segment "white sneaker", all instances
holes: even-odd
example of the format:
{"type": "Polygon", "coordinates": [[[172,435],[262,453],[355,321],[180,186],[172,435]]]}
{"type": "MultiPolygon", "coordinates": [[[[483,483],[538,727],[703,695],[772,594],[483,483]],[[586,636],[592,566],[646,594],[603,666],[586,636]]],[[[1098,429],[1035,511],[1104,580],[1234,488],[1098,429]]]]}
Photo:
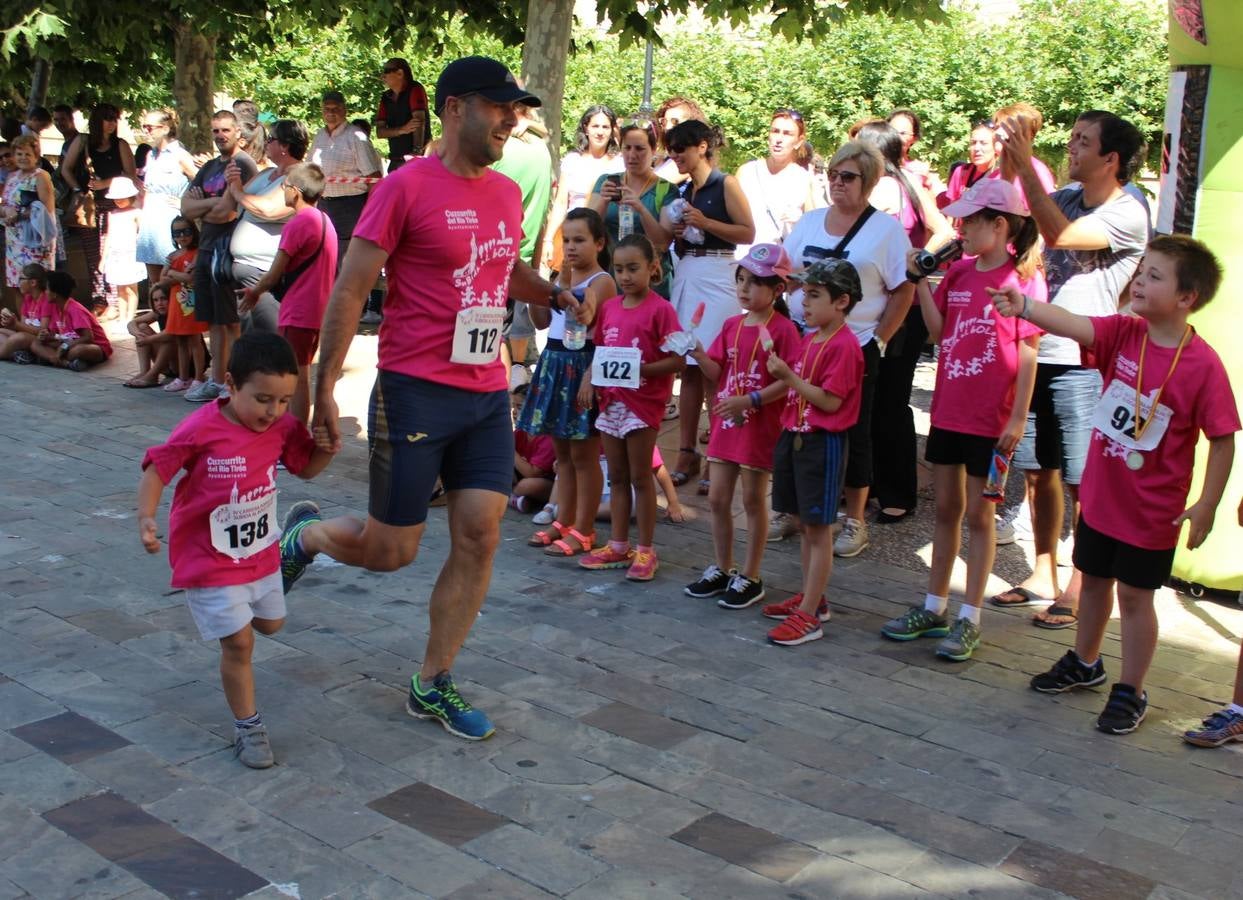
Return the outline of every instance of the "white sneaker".
{"type": "Polygon", "coordinates": [[[532,519],[532,524],[543,525],[547,525],[555,521],[558,510],[556,504],[546,504],[543,509],[534,515],[532,519]]]}
{"type": "Polygon", "coordinates": [[[1001,516],[995,516],[995,544],[998,546],[1003,546],[1015,543],[1016,538],[1014,522],[1003,520],[1001,516]]]}
{"type": "Polygon", "coordinates": [[[784,513],[776,513],[771,519],[766,542],[779,542],[792,535],[798,533],[799,529],[796,518],[784,513]]]}
{"type": "Polygon", "coordinates": [[[187,390],[183,396],[184,399],[189,402],[204,402],[216,399],[221,396],[225,389],[220,385],[210,379],[205,381],[197,388],[193,390],[187,390]]]}
{"type": "Polygon", "coordinates": [[[846,518],[841,534],[837,538],[834,544],[834,555],[843,558],[851,558],[858,555],[869,546],[868,530],[866,524],[858,519],[846,518]]]}
{"type": "Polygon", "coordinates": [[[1057,564],[1059,568],[1073,568],[1073,563],[1072,559],[1074,544],[1074,537],[1072,533],[1059,541],[1057,549],[1057,564]]]}
{"type": "Polygon", "coordinates": [[[1025,498],[1016,510],[1010,521],[1016,540],[1031,542],[1034,538],[1031,509],[1025,498]]]}

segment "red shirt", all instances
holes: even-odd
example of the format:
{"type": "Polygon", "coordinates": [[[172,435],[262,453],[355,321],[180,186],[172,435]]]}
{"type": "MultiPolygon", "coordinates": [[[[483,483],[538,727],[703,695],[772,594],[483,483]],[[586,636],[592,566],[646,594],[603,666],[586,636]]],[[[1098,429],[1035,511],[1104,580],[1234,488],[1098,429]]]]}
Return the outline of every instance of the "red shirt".
{"type": "MultiPolygon", "coordinates": [[[[723,368],[717,383],[716,402],[761,390],[776,381],[767,370],[768,353],[760,344],[760,326],[744,325],[745,314],[728,318],[706,354],[723,368]]],[[[730,417],[712,416],[708,453],[710,457],[737,464],[771,470],[773,463],[773,452],[781,430],[782,402],[773,402],[756,409],[749,407],[742,412],[740,423],[730,417]]],[[[775,312],[766,325],[773,340],[773,353],[788,362],[796,359],[801,339],[795,326],[787,317],[775,312]]]]}
{"type": "MultiPolygon", "coordinates": [[[[594,341],[597,346],[614,347],[638,347],[641,352],[641,365],[655,362],[673,355],[659,349],[667,336],[682,330],[677,314],[670,302],[654,292],[650,292],[637,307],[629,309],[623,307],[624,296],[618,295],[605,301],[598,312],[594,341]]],[[[638,389],[608,387],[596,388],[599,409],[603,410],[614,401],[620,401],[650,427],[658,428],[663,420],[665,406],[672,395],[674,373],[659,376],[641,378],[638,389]]]]}
{"type": "Polygon", "coordinates": [[[1014,405],[1020,341],[1042,332],[1028,320],[998,315],[986,290],[1012,284],[1035,301],[1047,301],[1047,287],[1041,272],[1026,281],[1019,277],[1011,260],[993,270],[981,272],[976,269],[976,257],[952,263],[934,296],[935,305],[944,317],[934,391],[930,411],[931,424],[940,429],[990,438],[1001,436],[1014,405]]]}
{"type": "Polygon", "coordinates": [[[521,191],[513,180],[489,169],[476,179],[450,173],[437,156],[414,159],[375,185],[352,236],[373,242],[389,254],[385,264],[388,283],[384,320],[379,333],[379,368],[474,392],[505,391],[509,376],[499,356],[500,324],[522,233],[521,191]],[[452,362],[455,330],[462,339],[473,328],[474,338],[496,354],[480,364],[452,362]],[[459,314],[479,307],[499,310],[495,334],[487,334],[492,324],[466,323],[459,314]]]}
{"type": "Polygon", "coordinates": [[[217,400],[192,413],[175,428],[166,443],[146,450],[141,467],[153,466],[166,485],[184,468],[187,473],[176,486],[170,512],[169,547],[173,587],[211,587],[247,584],[278,571],[280,561],[278,542],[280,529],[276,514],[276,463],[282,460],[294,475],[306,466],[315,448],[309,429],[288,413],[263,432],[255,432],[228,419],[221,411],[228,400],[217,400]]]}
{"type": "Polygon", "coordinates": [[[781,427],[785,430],[807,432],[816,429],[833,432],[845,432],[858,422],[861,403],[861,389],[865,364],[860,346],[849,327],[842,327],[827,341],[817,341],[818,332],[812,331],[805,336],[791,365],[794,372],[806,381],[843,400],[835,412],[825,412],[804,399],[793,389],[789,389],[780,420],[781,427]]]}
{"type": "MultiPolygon", "coordinates": [[[[1092,318],[1095,336],[1091,351],[1084,354],[1084,363],[1100,369],[1106,387],[1093,418],[1093,430],[1080,490],[1082,515],[1093,529],[1130,545],[1153,550],[1169,550],[1177,545],[1179,528],[1171,523],[1184,511],[1191,486],[1196,444],[1200,431],[1210,438],[1226,436],[1240,430],[1240,420],[1226,371],[1215,351],[1197,333],[1186,345],[1177,366],[1162,392],[1156,416],[1137,443],[1133,434],[1136,377],[1142,344],[1149,325],[1144,319],[1126,315],[1092,318]],[[1138,448],[1142,455],[1143,466],[1134,471],[1127,466],[1128,456],[1138,448]],[[1114,423],[1123,423],[1121,432],[1114,423]]],[[[1148,341],[1141,388],[1148,403],[1164,382],[1177,349],[1148,341]]]]}
{"type": "Polygon", "coordinates": [[[515,452],[536,469],[551,476],[554,472],[556,457],[555,446],[550,435],[532,435],[520,430],[514,430],[515,452]]]}
{"type": "Polygon", "coordinates": [[[73,298],[68,298],[63,308],[49,300],[43,313],[50,317],[49,332],[63,340],[70,340],[78,337],[81,329],[90,329],[94,343],[101,347],[106,359],[112,355],[113,349],[103,327],[92,313],[73,298]]]}
{"type": "Polygon", "coordinates": [[[278,322],[279,327],[295,327],[320,330],[335,276],[338,252],[337,233],[330,220],[316,208],[307,206],[298,211],[284,226],[281,233],[279,248],[289,254],[284,273],[289,274],[306,262],[320,245],[321,233],[323,237],[322,249],[311,264],[301,272],[280,303],[278,322]]]}

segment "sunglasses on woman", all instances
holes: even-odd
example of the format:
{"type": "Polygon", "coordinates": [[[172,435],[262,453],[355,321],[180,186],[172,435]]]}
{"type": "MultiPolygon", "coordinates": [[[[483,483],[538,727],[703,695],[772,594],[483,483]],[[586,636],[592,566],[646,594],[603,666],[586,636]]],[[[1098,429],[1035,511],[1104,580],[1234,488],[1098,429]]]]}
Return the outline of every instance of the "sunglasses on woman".
{"type": "Polygon", "coordinates": [[[862,177],[860,173],[836,169],[830,169],[827,174],[829,182],[840,181],[844,184],[850,184],[862,177]]]}
{"type": "Polygon", "coordinates": [[[173,229],[171,233],[174,238],[181,237],[192,237],[194,233],[193,229],[187,228],[179,228],[177,229],[173,229]]]}

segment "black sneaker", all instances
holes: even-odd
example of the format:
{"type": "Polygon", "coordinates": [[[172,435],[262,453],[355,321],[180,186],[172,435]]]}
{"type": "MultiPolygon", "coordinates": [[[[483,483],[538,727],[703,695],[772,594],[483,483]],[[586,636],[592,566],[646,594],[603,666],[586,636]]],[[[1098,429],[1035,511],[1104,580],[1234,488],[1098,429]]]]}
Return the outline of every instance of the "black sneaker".
{"type": "Polygon", "coordinates": [[[687,596],[699,599],[710,598],[726,592],[729,587],[730,581],[736,571],[725,572],[715,564],[711,564],[704,571],[700,579],[684,588],[684,592],[687,596]]]}
{"type": "Polygon", "coordinates": [[[745,609],[764,598],[765,594],[762,579],[752,580],[741,574],[735,573],[730,579],[728,589],[718,600],[718,606],[724,609],[737,610],[745,609]]]}
{"type": "Polygon", "coordinates": [[[1138,695],[1132,686],[1116,682],[1112,687],[1108,701],[1097,721],[1097,729],[1105,733],[1117,735],[1128,734],[1136,730],[1145,717],[1147,708],[1147,694],[1138,695]]]}
{"type": "Polygon", "coordinates": [[[1093,687],[1104,683],[1107,677],[1103,665],[1103,661],[1099,658],[1092,667],[1085,666],[1073,650],[1068,650],[1065,655],[1054,664],[1049,671],[1033,676],[1030,682],[1031,689],[1045,693],[1062,693],[1073,689],[1093,687]]]}

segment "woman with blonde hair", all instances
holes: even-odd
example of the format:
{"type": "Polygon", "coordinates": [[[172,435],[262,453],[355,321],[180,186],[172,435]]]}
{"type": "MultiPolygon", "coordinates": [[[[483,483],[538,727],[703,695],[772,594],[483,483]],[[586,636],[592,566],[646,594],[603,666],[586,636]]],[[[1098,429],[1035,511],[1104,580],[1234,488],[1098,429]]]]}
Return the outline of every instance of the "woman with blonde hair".
{"type": "Polygon", "coordinates": [[[150,147],[143,178],[144,193],[139,225],[137,259],[146,266],[149,285],[158,282],[169,255],[178,250],[171,237],[172,222],[180,213],[181,196],[198,172],[192,156],[177,139],[178,117],[174,110],[165,108],[145,112],[142,117],[141,130],[150,147]]]}

